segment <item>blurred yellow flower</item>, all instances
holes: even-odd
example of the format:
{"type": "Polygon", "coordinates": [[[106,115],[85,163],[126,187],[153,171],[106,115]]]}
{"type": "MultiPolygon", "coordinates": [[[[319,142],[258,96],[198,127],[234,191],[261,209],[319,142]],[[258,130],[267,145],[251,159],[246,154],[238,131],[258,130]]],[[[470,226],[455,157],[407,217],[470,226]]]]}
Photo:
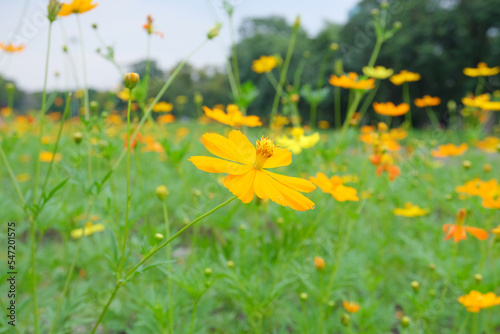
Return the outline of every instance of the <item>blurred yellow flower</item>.
{"type": "Polygon", "coordinates": [[[173,110],[173,104],[163,101],[162,101],[154,105],[153,110],[155,112],[169,112],[173,110]]]}
{"type": "Polygon", "coordinates": [[[253,61],[252,64],[252,70],[255,72],[260,74],[263,73],[271,72],[278,64],[278,59],[274,56],[266,56],[262,55],[259,59],[253,61]]]}
{"type": "Polygon", "coordinates": [[[315,177],[309,177],[309,180],[317,186],[324,192],[332,195],[336,200],[340,202],[349,201],[358,201],[357,191],[355,188],[344,186],[341,177],[334,175],[330,179],[323,173],[319,172],[315,177]]]}
{"type": "Polygon", "coordinates": [[[12,113],[12,112],[11,108],[7,107],[5,107],[0,109],[0,115],[3,117],[9,117],[12,113]]]}
{"type": "Polygon", "coordinates": [[[81,236],[86,236],[94,234],[94,233],[104,231],[105,229],[104,225],[100,224],[94,224],[90,222],[87,222],[84,228],[82,228],[76,229],[71,231],[71,236],[73,239],[77,239],[83,237],[81,236]]]}
{"type": "Polygon", "coordinates": [[[382,79],[380,80],[386,79],[392,75],[393,75],[394,71],[393,69],[389,69],[382,66],[370,67],[365,66],[362,70],[364,74],[370,77],[377,79],[382,79]]]}
{"type": "Polygon", "coordinates": [[[175,121],[175,119],[174,115],[169,114],[167,115],[162,115],[157,118],[158,125],[159,124],[166,124],[171,123],[175,121]]]}
{"type": "Polygon", "coordinates": [[[20,174],[16,175],[16,178],[18,182],[25,182],[29,180],[30,179],[30,175],[27,173],[22,173],[24,174],[20,174]]]}
{"type": "Polygon", "coordinates": [[[479,62],[476,68],[464,68],[463,73],[467,76],[471,77],[488,76],[492,76],[497,74],[500,73],[500,66],[497,66],[492,68],[488,68],[487,64],[484,62],[479,62]]]}
{"type": "Polygon", "coordinates": [[[326,129],[330,128],[330,124],[329,122],[325,120],[322,120],[318,122],[318,127],[321,129],[326,129]]]}
{"type": "Polygon", "coordinates": [[[84,13],[91,10],[97,6],[99,4],[95,3],[92,3],[93,0],[74,0],[70,3],[63,3],[60,11],[58,15],[61,16],[67,16],[73,14],[79,14],[84,13]]]}
{"type": "MultiPolygon", "coordinates": [[[[119,92],[117,93],[117,97],[123,101],[128,101],[130,97],[130,89],[126,88],[124,88],[119,92]]],[[[135,98],[133,94],[132,95],[132,100],[135,100],[135,98]]]]}
{"type": "Polygon", "coordinates": [[[391,102],[381,103],[374,102],[373,105],[375,112],[382,115],[395,117],[400,116],[405,114],[410,110],[410,106],[406,103],[402,103],[396,106],[395,104],[391,102]]]}
{"type": "Polygon", "coordinates": [[[280,146],[288,149],[295,154],[299,154],[303,151],[301,150],[313,147],[320,139],[319,133],[315,133],[311,135],[305,136],[303,128],[296,127],[292,129],[292,137],[283,136],[276,138],[276,143],[280,146]]]}
{"type": "Polygon", "coordinates": [[[355,313],[359,311],[360,309],[360,308],[359,304],[355,303],[356,302],[343,301],[343,305],[346,311],[350,313],[355,313]]]}
{"type": "Polygon", "coordinates": [[[390,77],[390,81],[395,85],[401,85],[406,82],[411,82],[418,81],[421,79],[421,75],[417,73],[411,72],[406,70],[402,70],[401,72],[390,77]]]}
{"type": "Polygon", "coordinates": [[[46,151],[42,151],[39,155],[39,160],[42,162],[51,162],[53,158],[54,160],[54,162],[58,162],[61,160],[62,156],[60,153],[56,153],[55,155],[51,152],[46,151]]]}
{"type": "Polygon", "coordinates": [[[347,76],[342,74],[339,78],[335,75],[332,75],[329,80],[329,82],[331,85],[340,87],[348,89],[373,89],[375,80],[373,78],[364,80],[358,80],[358,76],[355,72],[350,72],[347,76]]]}
{"type": "Polygon", "coordinates": [[[411,217],[417,217],[426,215],[430,212],[428,211],[430,210],[421,208],[409,202],[407,203],[406,203],[404,208],[395,208],[393,211],[394,215],[400,216],[411,217]]]}
{"type": "Polygon", "coordinates": [[[494,137],[488,137],[484,139],[484,140],[476,142],[476,147],[484,151],[489,153],[493,153],[497,152],[500,145],[500,138],[494,137]]]}
{"type": "Polygon", "coordinates": [[[10,43],[6,45],[2,43],[0,43],[0,49],[1,49],[6,52],[11,53],[15,53],[23,51],[25,47],[23,45],[15,46],[11,43],[10,43]]]}
{"type": "Polygon", "coordinates": [[[452,144],[441,145],[436,149],[431,152],[432,157],[444,157],[455,156],[459,156],[463,154],[467,151],[468,147],[468,145],[464,143],[459,146],[452,144]]]}
{"type": "Polygon", "coordinates": [[[416,98],[414,101],[414,103],[417,107],[422,108],[439,105],[441,102],[440,98],[438,97],[432,97],[428,95],[426,95],[422,98],[416,98]]]}
{"type": "Polygon", "coordinates": [[[497,297],[493,292],[489,292],[484,294],[478,291],[472,290],[466,295],[460,296],[458,299],[459,303],[466,307],[466,310],[470,312],[477,313],[483,309],[498,305],[500,305],[500,297],[497,297]]]}
{"type": "Polygon", "coordinates": [[[211,109],[205,106],[204,105],[203,109],[207,117],[211,118],[221,123],[226,124],[232,126],[239,127],[245,125],[245,126],[254,127],[261,126],[262,124],[258,116],[243,116],[237,105],[233,104],[229,104],[226,109],[228,113],[225,113],[222,109],[216,108],[211,109]]]}
{"type": "Polygon", "coordinates": [[[492,179],[488,181],[484,181],[478,178],[472,180],[465,183],[464,185],[458,186],[454,189],[459,193],[464,194],[471,196],[477,196],[481,197],[488,196],[492,196],[497,193],[500,189],[498,183],[496,179],[492,179]]]}

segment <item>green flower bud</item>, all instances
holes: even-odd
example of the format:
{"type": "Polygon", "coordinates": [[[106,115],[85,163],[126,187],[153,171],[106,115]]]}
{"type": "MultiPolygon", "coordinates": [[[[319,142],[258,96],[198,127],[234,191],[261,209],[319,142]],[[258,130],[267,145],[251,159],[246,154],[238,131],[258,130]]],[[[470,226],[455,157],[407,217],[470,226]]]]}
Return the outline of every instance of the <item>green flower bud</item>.
{"type": "Polygon", "coordinates": [[[136,86],[140,79],[140,78],[139,74],[131,72],[132,73],[129,73],[125,74],[124,81],[125,87],[129,88],[131,91],[136,86]]]}

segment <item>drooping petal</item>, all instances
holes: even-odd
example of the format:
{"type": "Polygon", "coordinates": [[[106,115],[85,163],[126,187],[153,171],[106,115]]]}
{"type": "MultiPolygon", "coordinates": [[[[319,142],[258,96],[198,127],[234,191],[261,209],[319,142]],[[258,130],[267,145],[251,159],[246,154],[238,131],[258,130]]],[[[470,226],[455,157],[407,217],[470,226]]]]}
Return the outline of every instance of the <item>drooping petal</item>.
{"type": "Polygon", "coordinates": [[[249,203],[253,198],[255,193],[254,190],[254,182],[256,171],[255,169],[251,169],[250,171],[244,174],[240,175],[229,175],[225,178],[224,182],[224,186],[232,193],[238,197],[243,203],[249,203]]]}
{"type": "Polygon", "coordinates": [[[265,199],[269,199],[283,206],[288,206],[297,211],[303,211],[315,208],[314,207],[314,203],[297,191],[282,183],[274,179],[262,171],[256,171],[255,181],[254,186],[256,195],[260,198],[265,199]]]}
{"type": "Polygon", "coordinates": [[[444,240],[448,240],[452,238],[454,235],[456,228],[456,226],[451,224],[445,224],[443,227],[443,232],[447,233],[447,234],[444,239],[444,240]]]}
{"type": "Polygon", "coordinates": [[[274,173],[267,171],[263,171],[268,175],[289,187],[301,192],[305,192],[308,193],[312,191],[317,188],[315,187],[313,183],[307,180],[299,178],[286,176],[274,173]]]}
{"type": "Polygon", "coordinates": [[[256,150],[254,145],[249,141],[247,137],[238,130],[232,130],[228,135],[228,139],[233,142],[241,153],[247,164],[253,164],[255,158],[256,150]]]}
{"type": "Polygon", "coordinates": [[[469,226],[465,227],[465,230],[470,233],[478,239],[481,240],[486,240],[488,237],[488,232],[480,228],[472,227],[467,227],[469,226]]]}
{"type": "Polygon", "coordinates": [[[278,167],[287,166],[291,164],[292,160],[292,154],[289,150],[281,148],[276,147],[272,156],[264,163],[263,168],[274,168],[278,167]]]}
{"type": "Polygon", "coordinates": [[[253,167],[246,165],[244,165],[229,161],[217,158],[200,156],[194,156],[189,159],[197,168],[203,171],[211,173],[226,173],[232,175],[240,175],[245,173],[249,171],[253,167]]]}
{"type": "Polygon", "coordinates": [[[229,139],[217,134],[213,133],[207,133],[202,136],[202,140],[204,145],[208,151],[217,156],[224,159],[239,162],[247,165],[247,160],[242,154],[238,147],[229,139]]]}

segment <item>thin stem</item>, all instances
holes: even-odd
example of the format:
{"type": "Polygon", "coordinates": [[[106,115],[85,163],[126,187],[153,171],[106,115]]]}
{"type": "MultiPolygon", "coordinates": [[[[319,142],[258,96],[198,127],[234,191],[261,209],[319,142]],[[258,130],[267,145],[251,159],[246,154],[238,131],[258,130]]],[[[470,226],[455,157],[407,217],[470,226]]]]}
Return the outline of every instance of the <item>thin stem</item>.
{"type": "Polygon", "coordinates": [[[18,196],[22,206],[26,211],[26,202],[21,190],[17,179],[14,173],[1,144],[0,142],[0,156],[5,167],[13,183],[16,192],[18,196]]]}
{"type": "MultiPolygon", "coordinates": [[[[174,329],[173,307],[172,288],[172,281],[170,275],[169,275],[167,279],[168,294],[169,302],[168,300],[169,308],[169,321],[170,333],[174,333],[173,329],[174,329]]],[[[163,200],[163,210],[165,226],[167,240],[170,239],[170,227],[167,207],[165,202],[163,200]]],[[[172,271],[171,256],[171,245],[166,245],[167,259],[167,270],[170,274],[172,271]]]]}
{"type": "Polygon", "coordinates": [[[434,127],[439,128],[440,124],[439,125],[439,121],[432,108],[428,107],[426,107],[426,113],[431,121],[434,127]]]}
{"type": "Polygon", "coordinates": [[[352,102],[350,105],[346,118],[342,127],[341,134],[340,138],[342,138],[345,133],[346,132],[352,118],[357,109],[358,106],[361,100],[363,93],[357,91],[354,93],[354,97],[352,102]]]}
{"type": "Polygon", "coordinates": [[[199,299],[197,297],[194,301],[194,304],[192,313],[191,317],[190,324],[189,334],[192,334],[194,329],[195,320],[197,311],[197,308],[199,303],[199,299]]]}
{"type": "Polygon", "coordinates": [[[102,320],[109,306],[115,297],[117,292],[119,288],[127,283],[133,276],[140,266],[160,250],[169,244],[185,231],[195,224],[199,221],[213,213],[231,202],[237,198],[237,196],[233,196],[233,197],[226,201],[204,214],[195,219],[181,229],[175,234],[171,237],[158,246],[156,246],[148,252],[148,254],[143,257],[136,266],[135,266],[127,273],[125,277],[121,279],[117,282],[114,290],[103,310],[94,327],[91,333],[94,334],[99,324],[102,320]]]}
{"type": "Polygon", "coordinates": [[[126,138],[127,142],[126,149],[126,202],[125,223],[125,227],[122,245],[122,255],[118,271],[118,277],[121,278],[121,274],[122,272],[125,259],[126,246],[128,237],[129,223],[130,196],[130,145],[131,141],[130,136],[130,118],[132,95],[132,89],[129,89],[129,96],[127,114],[126,138]]]}
{"type": "Polygon", "coordinates": [[[336,86],[334,88],[334,93],[335,121],[335,127],[340,130],[341,124],[341,91],[340,87],[336,86]]]}
{"type": "Polygon", "coordinates": [[[477,86],[475,91],[475,95],[477,96],[481,94],[484,88],[485,84],[485,78],[483,77],[479,77],[478,80],[477,86]]]}
{"type": "Polygon", "coordinates": [[[317,83],[316,87],[317,89],[321,89],[323,87],[324,83],[324,78],[328,62],[329,58],[332,53],[332,51],[330,47],[327,52],[323,58],[322,62],[320,66],[317,83]]]}
{"type": "Polygon", "coordinates": [[[377,79],[375,82],[375,88],[371,90],[369,94],[364,101],[360,109],[360,119],[362,119],[370,106],[379,88],[380,84],[380,80],[377,79]]]}
{"type": "Polygon", "coordinates": [[[273,102],[270,120],[270,124],[273,124],[274,119],[276,115],[280,99],[281,94],[286,78],[286,76],[293,52],[296,39],[298,34],[299,26],[295,25],[290,42],[288,48],[285,60],[283,67],[281,71],[279,83],[277,91],[273,102]]]}
{"type": "Polygon", "coordinates": [[[83,74],[84,92],[84,101],[85,117],[86,121],[88,121],[90,116],[89,113],[89,98],[87,82],[87,76],[85,52],[83,35],[83,31],[81,23],[80,16],[76,15],[77,19],[81,49],[82,63],[83,74]]]}
{"type": "Polygon", "coordinates": [[[406,83],[403,83],[403,101],[409,105],[409,110],[406,114],[406,121],[408,128],[412,129],[412,122],[411,107],[410,94],[409,90],[409,86],[408,82],[404,82],[406,83]]]}
{"type": "Polygon", "coordinates": [[[375,63],[383,43],[381,39],[377,39],[374,49],[372,52],[370,59],[368,63],[368,67],[373,67],[375,63]]]}

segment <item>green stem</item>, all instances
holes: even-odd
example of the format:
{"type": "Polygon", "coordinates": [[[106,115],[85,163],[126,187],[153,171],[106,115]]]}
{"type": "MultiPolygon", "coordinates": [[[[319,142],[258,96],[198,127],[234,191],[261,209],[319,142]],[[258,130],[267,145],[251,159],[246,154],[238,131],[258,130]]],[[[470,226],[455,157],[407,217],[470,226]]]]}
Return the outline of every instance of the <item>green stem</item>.
{"type": "Polygon", "coordinates": [[[334,93],[335,121],[335,125],[336,129],[340,129],[341,125],[341,91],[340,87],[336,86],[334,88],[334,93]]]}
{"type": "Polygon", "coordinates": [[[26,211],[26,202],[21,190],[17,179],[14,173],[1,144],[0,142],[0,156],[5,167],[13,183],[16,192],[18,196],[22,206],[25,211],[26,211]]]}
{"type": "Polygon", "coordinates": [[[477,96],[481,94],[484,88],[485,84],[485,78],[483,77],[479,77],[478,79],[478,83],[475,91],[475,95],[477,96]]]}
{"type": "Polygon", "coordinates": [[[89,96],[87,82],[87,76],[85,52],[83,35],[83,31],[80,18],[80,15],[76,15],[77,19],[80,43],[81,48],[82,64],[83,73],[84,93],[84,104],[85,116],[85,120],[88,121],[90,116],[89,113],[89,96]]]}
{"type": "Polygon", "coordinates": [[[342,138],[345,133],[347,130],[351,120],[353,116],[356,111],[359,104],[361,100],[363,93],[356,91],[355,91],[353,100],[351,104],[347,113],[347,115],[341,130],[340,138],[342,138]]]}
{"type": "MultiPolygon", "coordinates": [[[[172,290],[172,281],[170,275],[172,271],[171,256],[171,245],[166,245],[167,257],[167,270],[169,273],[167,280],[168,293],[169,315],[169,321],[170,333],[174,333],[173,329],[174,329],[173,305],[172,290]]],[[[163,200],[163,210],[167,240],[170,239],[170,227],[167,208],[166,204],[163,200]]]]}
{"type": "Polygon", "coordinates": [[[126,138],[127,142],[126,149],[126,202],[125,223],[125,227],[122,245],[122,255],[118,271],[118,278],[121,278],[121,274],[124,266],[125,258],[126,246],[128,237],[129,223],[130,196],[130,145],[131,141],[130,134],[130,118],[132,95],[132,89],[129,89],[129,96],[127,114],[126,138]]]}
{"type": "Polygon", "coordinates": [[[191,317],[190,324],[189,334],[191,334],[193,333],[196,316],[198,304],[199,304],[199,300],[200,299],[196,298],[193,303],[194,303],[193,309],[191,317]]]}
{"type": "Polygon", "coordinates": [[[434,127],[439,128],[439,125],[440,127],[439,121],[437,117],[431,107],[426,107],[426,113],[434,127]]]}
{"type": "Polygon", "coordinates": [[[377,39],[374,49],[372,52],[370,59],[368,63],[368,67],[372,67],[374,66],[379,53],[383,42],[381,39],[377,39]]]}
{"type": "Polygon", "coordinates": [[[204,214],[195,219],[181,229],[171,237],[159,245],[150,250],[147,255],[144,256],[125,276],[117,282],[114,290],[99,317],[91,333],[94,334],[99,324],[102,320],[109,306],[115,297],[117,292],[119,288],[127,283],[133,276],[140,266],[155,254],[174,240],[185,231],[195,224],[199,221],[213,213],[231,202],[237,198],[237,196],[233,196],[233,197],[226,201],[204,214]]]}
{"type": "Polygon", "coordinates": [[[284,64],[281,70],[279,83],[277,91],[273,102],[270,120],[270,124],[273,124],[274,119],[277,113],[278,108],[281,95],[286,78],[286,76],[293,52],[299,29],[299,25],[295,25],[290,42],[288,48],[284,64]]]}
{"type": "Polygon", "coordinates": [[[310,125],[312,129],[315,129],[317,124],[316,122],[317,112],[317,103],[315,102],[311,104],[310,117],[310,125]]]}
{"type": "Polygon", "coordinates": [[[403,83],[403,96],[404,102],[408,104],[409,106],[409,110],[406,115],[406,119],[407,127],[411,129],[412,128],[412,124],[411,105],[409,89],[409,85],[408,82],[404,82],[406,83],[403,83]]]}
{"type": "Polygon", "coordinates": [[[366,112],[372,103],[375,96],[379,88],[380,84],[380,80],[377,79],[375,82],[375,88],[371,90],[369,94],[364,101],[360,109],[360,118],[361,120],[364,116],[366,112]]]}
{"type": "Polygon", "coordinates": [[[321,89],[324,85],[324,79],[327,66],[329,58],[332,53],[331,49],[329,48],[327,52],[323,58],[322,62],[320,66],[317,83],[316,87],[317,89],[321,89]]]}

